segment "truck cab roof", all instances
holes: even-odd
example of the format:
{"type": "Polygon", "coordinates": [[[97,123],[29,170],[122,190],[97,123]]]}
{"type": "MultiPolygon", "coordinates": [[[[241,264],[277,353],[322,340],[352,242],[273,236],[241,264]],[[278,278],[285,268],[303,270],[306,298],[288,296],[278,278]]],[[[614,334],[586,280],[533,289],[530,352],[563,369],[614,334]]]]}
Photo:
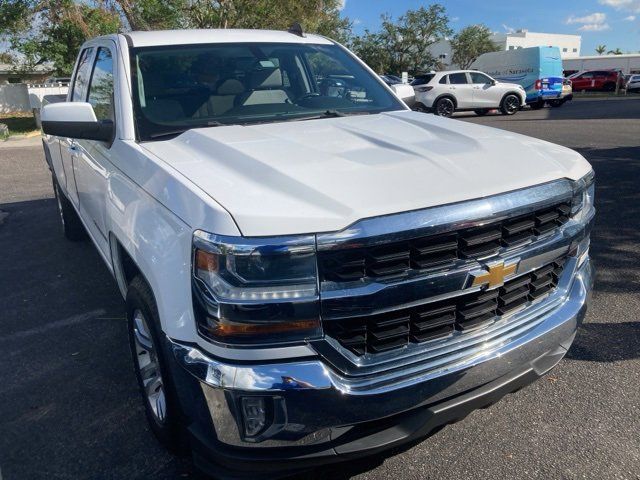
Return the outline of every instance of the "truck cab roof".
{"type": "Polygon", "coordinates": [[[304,34],[302,37],[286,31],[246,29],[192,29],[186,30],[135,31],[114,35],[105,36],[114,40],[119,36],[125,37],[129,46],[134,47],[165,46],[192,44],[225,43],[248,43],[253,42],[280,43],[320,44],[331,45],[332,41],[322,36],[313,34],[304,34]]]}

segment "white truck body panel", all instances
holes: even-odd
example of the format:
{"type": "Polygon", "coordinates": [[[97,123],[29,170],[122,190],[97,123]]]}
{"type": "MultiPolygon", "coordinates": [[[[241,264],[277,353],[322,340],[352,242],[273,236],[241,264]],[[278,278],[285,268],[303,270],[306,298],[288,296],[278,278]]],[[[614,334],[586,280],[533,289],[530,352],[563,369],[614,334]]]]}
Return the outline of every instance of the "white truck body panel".
{"type": "MultiPolygon", "coordinates": [[[[591,168],[579,154],[562,147],[520,135],[405,110],[371,115],[246,126],[225,126],[191,130],[171,140],[140,143],[135,142],[129,55],[124,35],[96,38],[83,46],[106,46],[113,50],[116,109],[116,135],[110,148],[100,142],[45,136],[44,141],[55,177],[77,210],[95,245],[126,293],[114,248],[119,243],[141,270],[155,293],[163,331],[172,339],[199,344],[205,350],[219,355],[221,349],[203,340],[197,333],[192,311],[191,282],[192,233],[198,229],[226,236],[264,236],[341,230],[359,219],[430,207],[499,193],[563,178],[578,179],[591,168]]],[[[134,46],[251,41],[331,44],[329,40],[312,34],[300,38],[285,32],[225,31],[136,32],[129,36],[134,46]]],[[[251,350],[254,358],[276,358],[282,354],[302,356],[314,353],[307,346],[251,350]]],[[[226,348],[227,358],[236,353],[226,348]]]]}

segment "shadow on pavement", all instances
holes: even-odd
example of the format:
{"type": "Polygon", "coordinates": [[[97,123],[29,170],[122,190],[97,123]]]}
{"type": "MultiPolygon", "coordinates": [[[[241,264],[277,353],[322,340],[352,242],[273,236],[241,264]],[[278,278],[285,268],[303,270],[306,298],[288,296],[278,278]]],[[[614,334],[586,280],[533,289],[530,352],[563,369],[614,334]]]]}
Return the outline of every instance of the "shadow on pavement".
{"type": "Polygon", "coordinates": [[[640,358],[640,321],[620,323],[587,323],[583,324],[575,341],[567,355],[568,359],[596,362],[613,362],[636,359],[640,358]]]}

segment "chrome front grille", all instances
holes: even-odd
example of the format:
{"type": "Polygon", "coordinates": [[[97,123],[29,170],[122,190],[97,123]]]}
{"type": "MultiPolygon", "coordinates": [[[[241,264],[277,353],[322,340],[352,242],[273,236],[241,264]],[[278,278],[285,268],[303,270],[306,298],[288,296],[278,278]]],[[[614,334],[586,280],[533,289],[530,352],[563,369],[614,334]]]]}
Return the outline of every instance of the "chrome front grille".
{"type": "Polygon", "coordinates": [[[437,235],[430,235],[361,248],[351,248],[344,250],[332,250],[319,252],[320,281],[339,282],[352,282],[364,280],[383,280],[418,272],[449,268],[457,262],[484,258],[495,255],[503,249],[509,249],[527,244],[553,231],[567,222],[571,211],[571,201],[566,201],[503,220],[475,226],[437,235]]]}
{"type": "Polygon", "coordinates": [[[465,332],[483,328],[494,323],[504,317],[545,298],[556,289],[566,260],[565,255],[537,269],[508,281],[501,287],[492,290],[469,293],[445,300],[393,311],[377,315],[325,322],[326,333],[343,346],[358,356],[381,353],[409,345],[452,336],[456,331],[465,332]]]}

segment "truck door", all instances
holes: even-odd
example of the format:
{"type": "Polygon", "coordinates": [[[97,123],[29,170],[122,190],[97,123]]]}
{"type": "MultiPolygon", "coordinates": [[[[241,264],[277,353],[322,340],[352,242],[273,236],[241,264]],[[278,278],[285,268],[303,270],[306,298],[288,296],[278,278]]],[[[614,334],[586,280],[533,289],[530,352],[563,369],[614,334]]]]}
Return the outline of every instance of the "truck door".
{"type": "MultiPolygon", "coordinates": [[[[78,150],[73,163],[79,201],[79,210],[97,245],[108,255],[109,249],[106,221],[107,185],[109,174],[111,170],[111,142],[106,142],[86,140],[78,140],[76,143],[78,150]]],[[[109,120],[115,123],[114,86],[114,58],[115,46],[106,44],[97,48],[87,92],[86,101],[92,105],[96,116],[99,121],[109,120]]]]}
{"type": "Polygon", "coordinates": [[[496,108],[500,106],[503,92],[493,84],[493,80],[488,76],[480,72],[469,72],[468,75],[470,76],[473,89],[473,101],[474,107],[483,108],[496,108]]]}
{"type": "MultiPolygon", "coordinates": [[[[74,157],[78,154],[78,149],[77,140],[61,137],[60,140],[60,155],[66,181],[63,187],[69,199],[78,208],[78,198],[73,166],[74,157]]],[[[95,51],[95,47],[88,47],[83,50],[80,55],[68,96],[68,101],[74,101],[83,102],[85,98],[88,81],[91,71],[92,62],[95,51]]]]}

